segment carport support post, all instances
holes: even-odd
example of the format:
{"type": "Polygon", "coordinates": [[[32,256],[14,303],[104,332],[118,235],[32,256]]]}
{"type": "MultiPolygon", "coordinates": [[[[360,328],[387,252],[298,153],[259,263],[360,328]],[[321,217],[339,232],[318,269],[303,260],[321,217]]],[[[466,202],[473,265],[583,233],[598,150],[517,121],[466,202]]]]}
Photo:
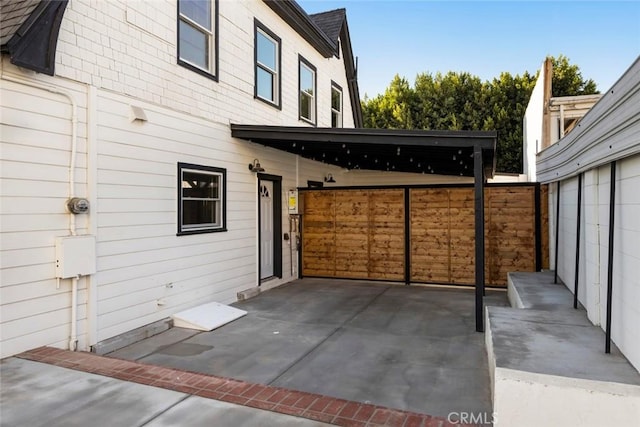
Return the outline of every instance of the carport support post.
{"type": "Polygon", "coordinates": [[[484,322],[483,303],[485,274],[484,269],[485,265],[484,240],[484,168],[482,154],[482,148],[478,145],[474,145],[474,169],[475,211],[475,300],[476,332],[484,332],[484,322]]]}

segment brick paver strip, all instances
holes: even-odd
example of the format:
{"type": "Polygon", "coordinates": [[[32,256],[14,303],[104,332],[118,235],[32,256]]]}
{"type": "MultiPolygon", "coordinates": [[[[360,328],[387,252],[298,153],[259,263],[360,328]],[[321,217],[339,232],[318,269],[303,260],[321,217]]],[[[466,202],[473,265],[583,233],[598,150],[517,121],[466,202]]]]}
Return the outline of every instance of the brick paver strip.
{"type": "Polygon", "coordinates": [[[75,352],[49,347],[41,347],[14,356],[20,358],[50,364],[57,366],[96,374],[213,399],[229,402],[249,407],[296,416],[340,426],[355,426],[372,427],[376,426],[407,427],[417,426],[426,427],[451,427],[463,425],[450,423],[444,418],[356,402],[310,393],[242,381],[178,369],[157,366],[144,363],[101,356],[86,352],[75,352]]]}

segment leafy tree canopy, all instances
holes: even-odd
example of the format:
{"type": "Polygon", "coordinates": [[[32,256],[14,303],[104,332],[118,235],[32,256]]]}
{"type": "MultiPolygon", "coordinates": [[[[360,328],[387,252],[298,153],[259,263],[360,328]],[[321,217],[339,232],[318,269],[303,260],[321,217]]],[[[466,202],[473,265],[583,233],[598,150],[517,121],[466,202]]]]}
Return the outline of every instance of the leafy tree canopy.
{"type": "MultiPolygon", "coordinates": [[[[407,79],[396,75],[383,94],[362,101],[364,126],[372,128],[443,130],[494,130],[498,131],[497,154],[497,171],[511,173],[522,173],[523,130],[522,125],[524,114],[537,77],[527,72],[514,76],[505,71],[491,81],[483,81],[470,73],[449,71],[445,74],[418,73],[413,88],[407,79]]],[[[557,58],[551,57],[553,68],[552,86],[554,96],[566,96],[598,93],[595,81],[584,79],[577,65],[572,65],[566,56],[561,55],[557,58]]]]}

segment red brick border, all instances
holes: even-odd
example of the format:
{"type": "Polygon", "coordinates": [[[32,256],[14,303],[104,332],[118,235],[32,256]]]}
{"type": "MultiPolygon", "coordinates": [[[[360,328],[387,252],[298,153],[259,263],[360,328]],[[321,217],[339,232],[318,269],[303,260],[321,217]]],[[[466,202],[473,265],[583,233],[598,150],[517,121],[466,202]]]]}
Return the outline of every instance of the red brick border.
{"type": "Polygon", "coordinates": [[[20,358],[143,384],[260,409],[296,416],[341,426],[445,427],[460,426],[460,424],[453,424],[442,418],[320,395],[258,384],[227,378],[102,356],[86,352],[75,352],[49,347],[41,347],[14,356],[20,358]]]}

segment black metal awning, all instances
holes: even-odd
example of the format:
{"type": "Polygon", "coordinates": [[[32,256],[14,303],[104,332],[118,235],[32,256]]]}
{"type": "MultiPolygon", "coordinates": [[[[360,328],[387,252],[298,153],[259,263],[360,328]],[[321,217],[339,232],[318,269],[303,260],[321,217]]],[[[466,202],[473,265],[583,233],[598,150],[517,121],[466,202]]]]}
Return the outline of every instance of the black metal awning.
{"type": "Polygon", "coordinates": [[[386,129],[294,127],[230,124],[232,136],[299,155],[306,158],[349,169],[360,169],[465,176],[474,177],[475,247],[475,309],[476,331],[484,332],[484,305],[483,301],[485,280],[484,227],[484,185],[487,178],[494,177],[497,132],[396,130],[386,129]]]}
{"type": "Polygon", "coordinates": [[[400,130],[388,129],[296,127],[230,124],[232,136],[299,155],[306,158],[352,170],[356,169],[464,176],[474,177],[474,148],[479,148],[482,152],[485,178],[493,177],[495,169],[496,132],[400,130]]]}

